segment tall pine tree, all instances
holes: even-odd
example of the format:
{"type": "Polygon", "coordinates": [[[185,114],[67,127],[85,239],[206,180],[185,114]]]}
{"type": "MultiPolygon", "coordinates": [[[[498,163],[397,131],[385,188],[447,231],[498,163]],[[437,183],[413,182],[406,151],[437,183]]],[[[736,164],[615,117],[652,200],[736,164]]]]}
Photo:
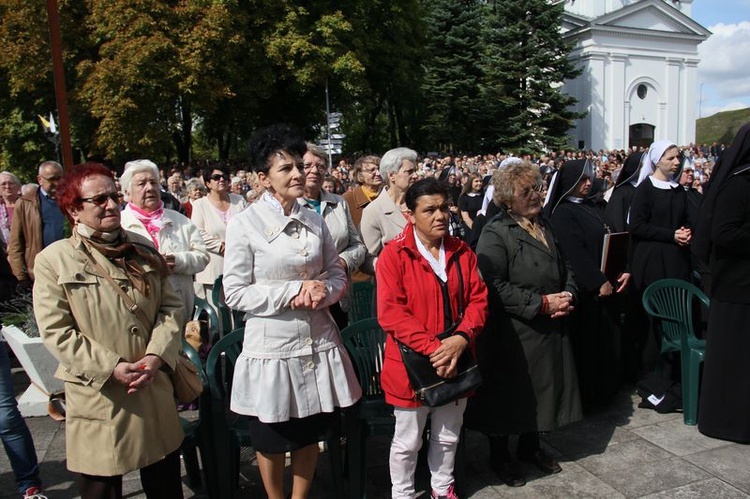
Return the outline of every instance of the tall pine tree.
{"type": "Polygon", "coordinates": [[[476,151],[480,141],[482,107],[480,90],[483,74],[481,65],[482,45],[482,20],[484,12],[484,3],[477,0],[433,0],[428,3],[430,11],[426,19],[427,27],[425,73],[422,89],[427,111],[423,126],[428,142],[448,151],[476,151]]]}
{"type": "Polygon", "coordinates": [[[552,3],[547,0],[494,0],[488,4],[490,9],[485,30],[486,42],[483,65],[487,76],[481,92],[487,102],[487,114],[492,121],[487,124],[488,142],[497,147],[518,152],[533,152],[562,147],[567,143],[567,133],[575,119],[583,116],[570,110],[576,99],[561,92],[562,83],[577,76],[580,72],[567,57],[571,47],[563,41],[560,28],[564,2],[552,3]]]}

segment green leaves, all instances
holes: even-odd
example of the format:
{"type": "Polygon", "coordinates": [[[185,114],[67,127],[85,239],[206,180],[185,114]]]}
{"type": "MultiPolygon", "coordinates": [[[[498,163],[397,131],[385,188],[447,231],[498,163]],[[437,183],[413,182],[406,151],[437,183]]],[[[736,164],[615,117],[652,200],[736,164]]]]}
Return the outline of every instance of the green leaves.
{"type": "MultiPolygon", "coordinates": [[[[224,159],[243,156],[243,142],[255,128],[277,120],[296,124],[313,139],[316,127],[324,122],[326,81],[334,110],[344,113],[345,152],[379,152],[400,144],[423,150],[493,151],[499,148],[537,148],[561,143],[574,115],[565,111],[571,101],[554,86],[574,74],[558,31],[562,4],[550,5],[546,0],[315,0],[60,0],[65,70],[75,150],[118,164],[133,157],[150,157],[158,163],[196,159],[195,152],[224,159]],[[202,142],[193,149],[193,136],[202,142]]],[[[40,0],[3,0],[0,7],[0,156],[6,165],[50,158],[53,150],[35,124],[35,116],[55,108],[45,7],[40,0]]]]}

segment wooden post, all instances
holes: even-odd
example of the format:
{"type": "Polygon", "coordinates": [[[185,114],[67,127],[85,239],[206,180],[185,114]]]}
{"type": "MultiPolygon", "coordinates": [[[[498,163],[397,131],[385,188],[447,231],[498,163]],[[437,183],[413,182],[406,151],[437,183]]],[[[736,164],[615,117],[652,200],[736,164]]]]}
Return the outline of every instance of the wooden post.
{"type": "Polygon", "coordinates": [[[73,165],[73,158],[71,144],[65,77],[63,65],[60,25],[57,0],[47,0],[46,4],[47,8],[53,68],[53,76],[56,102],[58,114],[60,139],[61,143],[63,165],[64,169],[70,169],[73,165]]]}

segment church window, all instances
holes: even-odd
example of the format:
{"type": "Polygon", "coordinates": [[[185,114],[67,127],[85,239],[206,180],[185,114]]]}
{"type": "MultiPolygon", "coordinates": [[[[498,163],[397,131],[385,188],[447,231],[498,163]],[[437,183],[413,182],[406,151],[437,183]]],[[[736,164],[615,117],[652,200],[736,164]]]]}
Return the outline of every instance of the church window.
{"type": "Polygon", "coordinates": [[[644,84],[640,84],[637,88],[637,93],[638,97],[642,100],[646,97],[648,91],[648,87],[644,84]]]}

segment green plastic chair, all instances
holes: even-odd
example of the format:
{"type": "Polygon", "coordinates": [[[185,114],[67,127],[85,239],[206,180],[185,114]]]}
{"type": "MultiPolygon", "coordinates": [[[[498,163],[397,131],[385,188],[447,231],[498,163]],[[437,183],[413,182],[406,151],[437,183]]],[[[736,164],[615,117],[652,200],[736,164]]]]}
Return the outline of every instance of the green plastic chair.
{"type": "Polygon", "coordinates": [[[223,275],[219,275],[215,281],[212,290],[212,298],[213,302],[217,308],[217,312],[220,323],[220,329],[222,334],[226,334],[233,330],[244,326],[244,314],[238,311],[234,311],[227,306],[223,289],[223,275]]]}
{"type": "MultiPolygon", "coordinates": [[[[252,446],[247,418],[229,411],[233,376],[237,360],[242,350],[245,328],[241,327],[226,335],[211,348],[206,364],[206,368],[212,398],[213,430],[213,437],[216,448],[221,497],[235,497],[238,487],[240,448],[252,446]]],[[[341,463],[340,431],[336,425],[327,435],[321,436],[327,442],[333,477],[335,497],[343,497],[343,477],[341,463]]]]}
{"type": "Polygon", "coordinates": [[[393,407],[385,402],[385,397],[380,384],[380,374],[382,370],[386,335],[381,328],[376,318],[368,318],[351,324],[341,331],[341,338],[355,366],[359,382],[362,388],[362,398],[355,407],[347,411],[345,415],[348,466],[350,479],[350,493],[353,498],[366,498],[366,440],[368,436],[379,435],[391,436],[395,428],[395,419],[393,413],[393,407]]]}
{"type": "MultiPolygon", "coordinates": [[[[395,418],[393,414],[393,407],[385,402],[385,395],[381,388],[380,377],[382,369],[386,335],[375,318],[368,318],[352,324],[341,331],[341,338],[355,366],[363,394],[357,405],[345,414],[347,445],[347,456],[350,478],[350,497],[360,499],[366,497],[366,441],[369,436],[381,435],[392,436],[395,429],[395,418]]],[[[461,487],[465,482],[465,442],[463,429],[456,456],[454,471],[457,492],[461,495],[462,491],[461,487]]]]}
{"type": "Polygon", "coordinates": [[[193,315],[193,320],[199,320],[202,315],[205,314],[208,321],[208,338],[204,339],[211,345],[218,341],[220,337],[220,327],[221,325],[217,314],[213,307],[206,300],[196,296],[194,300],[194,305],[195,309],[193,315]]]}
{"type": "Polygon", "coordinates": [[[700,366],[704,359],[705,341],[696,337],[694,330],[694,305],[696,300],[704,306],[709,308],[710,300],[699,288],[685,281],[674,279],[664,279],[652,283],[645,291],[642,299],[644,308],[649,315],[661,322],[663,334],[661,353],[680,351],[681,360],[682,390],[684,423],[688,425],[697,425],[700,366]]]}
{"type": "Polygon", "coordinates": [[[215,450],[212,439],[211,412],[210,406],[211,402],[208,379],[200,358],[198,354],[183,337],[182,348],[190,361],[196,366],[203,385],[203,392],[198,400],[199,407],[197,419],[188,420],[180,416],[180,421],[185,437],[181,446],[181,452],[185,464],[188,486],[192,489],[199,488],[202,483],[201,472],[198,459],[198,451],[200,451],[208,496],[212,499],[220,497],[218,490],[218,476],[215,461],[215,450]]]}
{"type": "Polygon", "coordinates": [[[370,280],[368,281],[356,282],[352,284],[352,303],[348,312],[349,324],[353,324],[359,321],[373,317],[372,311],[373,309],[372,305],[374,286],[373,282],[370,280]]]}

